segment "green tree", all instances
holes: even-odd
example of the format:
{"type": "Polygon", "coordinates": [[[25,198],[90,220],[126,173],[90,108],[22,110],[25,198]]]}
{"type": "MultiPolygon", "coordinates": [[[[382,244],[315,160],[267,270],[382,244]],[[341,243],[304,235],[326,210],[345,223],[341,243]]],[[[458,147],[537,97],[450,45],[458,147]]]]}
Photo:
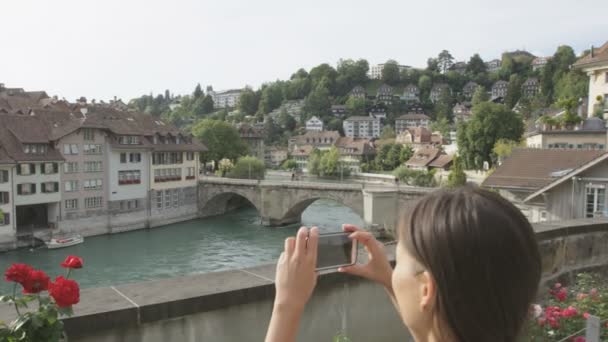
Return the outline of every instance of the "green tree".
{"type": "Polygon", "coordinates": [[[193,93],[193,96],[196,100],[204,95],[201,87],[200,83],[198,83],[193,93]]]}
{"type": "Polygon", "coordinates": [[[290,115],[289,115],[287,111],[284,107],[279,114],[278,118],[278,122],[279,126],[291,132],[292,131],[296,128],[297,123],[295,119],[290,115]]]}
{"type": "Polygon", "coordinates": [[[400,160],[400,164],[402,164],[406,162],[410,159],[411,159],[414,153],[414,152],[413,148],[409,145],[407,145],[401,149],[400,160]]]}
{"type": "Polygon", "coordinates": [[[577,100],[574,98],[564,98],[566,99],[561,99],[557,102],[557,106],[565,110],[564,116],[563,114],[560,119],[561,123],[565,126],[570,126],[575,125],[583,121],[583,119],[575,113],[575,109],[577,106],[577,100]]]}
{"type": "Polygon", "coordinates": [[[258,109],[258,113],[263,114],[267,114],[280,106],[283,100],[283,96],[282,83],[277,81],[273,83],[263,86],[259,103],[258,109]]]}
{"type": "Polygon", "coordinates": [[[446,50],[442,50],[439,54],[437,58],[437,66],[440,73],[444,74],[452,67],[454,63],[454,59],[452,55],[446,50]]]}
{"type": "Polygon", "coordinates": [[[478,54],[474,54],[469,60],[467,64],[467,68],[466,70],[468,74],[473,76],[481,74],[486,72],[487,71],[487,67],[484,62],[482,58],[478,54]]]}
{"type": "Polygon", "coordinates": [[[363,59],[356,61],[349,59],[340,59],[338,63],[337,70],[338,75],[336,81],[337,94],[341,96],[347,94],[354,86],[366,84],[368,80],[367,74],[369,70],[369,65],[367,61],[363,59]]]}
{"type": "Polygon", "coordinates": [[[340,174],[341,170],[339,151],[334,145],[329,150],[324,153],[323,154],[320,161],[320,167],[321,175],[326,176],[332,176],[340,174]]]}
{"type": "Polygon", "coordinates": [[[265,173],[265,167],[264,162],[252,156],[245,156],[239,158],[234,167],[227,175],[228,178],[249,179],[264,179],[265,173]]]}
{"type": "Polygon", "coordinates": [[[586,97],[588,93],[588,88],[589,84],[588,77],[583,72],[578,69],[573,69],[568,72],[564,74],[559,79],[555,85],[554,93],[556,98],[573,98],[577,99],[586,97]]]}
{"type": "Polygon", "coordinates": [[[391,150],[392,144],[385,144],[380,147],[380,148],[375,158],[375,163],[378,169],[381,170],[388,171],[393,169],[389,163],[387,158],[388,156],[389,151],[391,150]]]}
{"type": "Polygon", "coordinates": [[[231,160],[227,158],[222,158],[217,164],[217,171],[219,174],[219,176],[224,177],[228,173],[234,168],[234,165],[231,160]]]}
{"type": "Polygon", "coordinates": [[[323,63],[311,69],[309,76],[312,82],[312,89],[316,88],[320,83],[325,83],[324,87],[331,93],[333,93],[336,79],[338,74],[336,70],[333,67],[326,63],[323,63]]]}
{"type": "Polygon", "coordinates": [[[521,77],[517,74],[512,74],[509,79],[509,81],[507,90],[507,94],[504,100],[504,104],[509,108],[513,108],[519,100],[521,96],[521,90],[523,82],[521,77]]]}
{"type": "Polygon", "coordinates": [[[424,187],[434,187],[436,184],[434,177],[435,173],[435,170],[428,171],[414,170],[410,169],[404,166],[400,166],[393,171],[393,175],[403,183],[409,185],[424,187]]]}
{"type": "Polygon", "coordinates": [[[444,88],[441,93],[439,99],[435,105],[435,116],[436,120],[440,121],[445,118],[448,122],[452,121],[453,115],[453,110],[452,112],[453,104],[453,99],[450,91],[448,88],[444,88]]]}
{"type": "Polygon", "coordinates": [[[424,75],[419,78],[418,86],[421,92],[428,94],[430,91],[432,87],[432,81],[431,77],[427,75],[424,75]]]}
{"type": "Polygon", "coordinates": [[[460,161],[458,157],[454,157],[453,162],[450,173],[449,172],[447,185],[451,188],[454,188],[462,186],[466,184],[467,178],[460,161]]]}
{"type": "Polygon", "coordinates": [[[450,131],[450,124],[447,118],[442,118],[439,120],[435,121],[431,123],[430,127],[432,132],[440,132],[443,137],[449,137],[450,131]]]}
{"type": "Polygon", "coordinates": [[[394,139],[396,138],[396,134],[392,126],[385,126],[382,130],[380,137],[380,139],[394,139]]]}
{"type": "Polygon", "coordinates": [[[293,159],[287,159],[282,163],[281,168],[284,170],[293,170],[297,169],[298,166],[296,161],[293,159]]]}
{"type": "Polygon", "coordinates": [[[399,67],[397,62],[393,60],[388,60],[384,65],[381,75],[381,80],[386,83],[390,85],[396,85],[399,81],[400,74],[399,67]]]}
{"type": "Polygon", "coordinates": [[[505,139],[517,141],[521,139],[524,129],[523,122],[520,116],[503,105],[489,102],[483,102],[473,106],[473,115],[469,122],[463,123],[458,127],[457,136],[457,142],[459,149],[459,153],[466,168],[473,169],[471,168],[481,169],[485,160],[491,165],[493,162],[491,156],[492,150],[496,142],[501,139],[505,139]]]}
{"type": "Polygon", "coordinates": [[[386,166],[387,164],[389,170],[392,170],[398,167],[401,163],[401,157],[402,145],[400,144],[391,144],[390,150],[388,152],[386,158],[386,166]]]}
{"type": "Polygon", "coordinates": [[[322,170],[321,169],[321,161],[322,155],[323,153],[319,150],[315,148],[316,149],[313,149],[309,155],[307,165],[307,169],[310,174],[317,175],[317,176],[321,175],[322,170]]]}
{"type": "Polygon", "coordinates": [[[505,139],[499,139],[495,144],[492,150],[493,154],[495,155],[498,162],[502,162],[506,158],[512,154],[512,150],[520,144],[516,141],[505,139]]]}
{"type": "Polygon", "coordinates": [[[219,161],[220,159],[227,158],[233,160],[240,156],[245,155],[248,151],[248,146],[240,137],[238,131],[228,123],[223,121],[208,119],[202,119],[192,129],[193,135],[199,139],[209,150],[203,154],[205,160],[219,161]]]}
{"type": "Polygon", "coordinates": [[[328,115],[330,111],[331,103],[329,96],[330,94],[329,90],[327,86],[328,82],[322,80],[317,85],[310,94],[306,97],[304,105],[304,110],[308,113],[312,115],[317,115],[321,117],[324,117],[328,115]]]}
{"type": "Polygon", "coordinates": [[[280,135],[280,127],[276,124],[272,118],[268,116],[265,120],[264,123],[264,139],[265,143],[269,145],[275,142],[279,139],[280,135]]]}
{"type": "Polygon", "coordinates": [[[472,98],[472,103],[474,106],[479,104],[483,102],[487,102],[489,100],[489,96],[487,92],[483,86],[478,86],[475,90],[475,91],[472,98]]]}
{"type": "Polygon", "coordinates": [[[349,114],[354,115],[365,115],[366,111],[366,100],[363,98],[358,98],[350,96],[346,102],[346,106],[349,113],[349,114]]]}
{"type": "Polygon", "coordinates": [[[327,130],[330,131],[337,131],[342,135],[344,135],[343,128],[343,120],[339,118],[335,118],[335,117],[330,119],[326,127],[327,130]]]}
{"type": "Polygon", "coordinates": [[[251,115],[255,114],[258,108],[259,103],[259,99],[257,98],[256,94],[250,87],[246,87],[241,93],[239,97],[238,104],[238,110],[246,114],[247,115],[251,115]]]}

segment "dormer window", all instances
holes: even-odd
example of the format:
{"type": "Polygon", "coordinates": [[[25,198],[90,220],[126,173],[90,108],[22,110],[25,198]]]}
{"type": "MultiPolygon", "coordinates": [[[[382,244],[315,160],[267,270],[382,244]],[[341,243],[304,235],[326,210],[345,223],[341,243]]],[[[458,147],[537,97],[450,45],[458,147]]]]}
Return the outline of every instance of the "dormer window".
{"type": "Polygon", "coordinates": [[[158,136],[156,134],[153,138],[153,144],[158,144],[159,142],[158,136]]]}
{"type": "Polygon", "coordinates": [[[36,154],[41,155],[46,153],[48,149],[48,145],[44,144],[24,144],[23,146],[25,155],[26,154],[36,154]]]}
{"type": "Polygon", "coordinates": [[[119,139],[119,144],[124,145],[135,145],[140,144],[139,136],[120,136],[119,139]]]}

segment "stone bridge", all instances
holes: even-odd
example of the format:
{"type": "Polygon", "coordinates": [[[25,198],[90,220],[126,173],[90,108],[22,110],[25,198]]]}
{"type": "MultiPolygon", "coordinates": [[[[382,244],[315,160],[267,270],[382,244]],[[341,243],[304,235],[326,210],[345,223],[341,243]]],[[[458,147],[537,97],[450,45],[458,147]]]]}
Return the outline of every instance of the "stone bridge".
{"type": "Polygon", "coordinates": [[[331,183],[288,181],[265,181],[206,177],[199,182],[199,215],[203,217],[222,214],[248,202],[258,210],[263,224],[267,226],[278,226],[299,223],[303,212],[310,204],[319,199],[330,199],[350,208],[362,218],[368,226],[376,225],[392,231],[396,225],[400,209],[413,204],[419,198],[431,190],[406,186],[365,184],[359,183],[331,183]]]}

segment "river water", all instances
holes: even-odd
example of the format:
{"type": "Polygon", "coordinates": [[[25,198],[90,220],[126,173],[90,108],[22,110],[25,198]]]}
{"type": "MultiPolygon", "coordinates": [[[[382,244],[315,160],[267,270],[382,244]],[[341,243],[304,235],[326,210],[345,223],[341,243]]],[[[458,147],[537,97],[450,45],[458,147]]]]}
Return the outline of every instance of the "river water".
{"type": "MultiPolygon", "coordinates": [[[[59,265],[67,255],[78,255],[84,259],[85,267],[73,273],[73,277],[84,287],[99,287],[230,269],[240,268],[275,262],[283,247],[283,242],[286,237],[294,235],[299,225],[276,228],[261,227],[257,211],[253,208],[244,208],[224,215],[194,220],[146,230],[85,238],[85,242],[79,245],[57,250],[38,249],[33,251],[23,249],[0,254],[0,270],[4,271],[11,263],[27,263],[48,273],[52,278],[65,272],[59,265]]],[[[318,225],[322,233],[340,231],[341,223],[363,224],[362,219],[350,209],[330,200],[318,200],[309,206],[302,216],[302,225],[318,225]]],[[[11,288],[9,283],[0,282],[0,293],[7,293],[11,288]]]]}

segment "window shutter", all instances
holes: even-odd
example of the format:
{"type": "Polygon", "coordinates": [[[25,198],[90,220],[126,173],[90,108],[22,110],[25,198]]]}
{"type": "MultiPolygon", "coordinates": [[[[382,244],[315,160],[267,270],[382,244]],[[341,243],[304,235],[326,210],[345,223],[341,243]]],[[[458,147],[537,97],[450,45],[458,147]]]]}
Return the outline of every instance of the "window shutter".
{"type": "Polygon", "coordinates": [[[17,175],[21,175],[21,166],[19,163],[17,166],[17,175]]]}
{"type": "Polygon", "coordinates": [[[22,184],[18,184],[17,187],[17,192],[20,196],[22,193],[22,184]]]}
{"type": "Polygon", "coordinates": [[[5,213],[4,216],[4,224],[6,225],[10,224],[10,213],[5,213]]]}
{"type": "Polygon", "coordinates": [[[10,193],[7,192],[6,195],[6,202],[4,203],[9,203],[10,201],[10,193]]]}
{"type": "Polygon", "coordinates": [[[53,171],[54,173],[58,173],[58,163],[53,163],[53,171]]]}
{"type": "Polygon", "coordinates": [[[4,182],[8,182],[9,180],[9,174],[7,170],[3,170],[2,172],[3,174],[3,178],[4,182]]]}
{"type": "Polygon", "coordinates": [[[30,184],[31,188],[31,193],[34,194],[36,193],[36,184],[30,184]]]}
{"type": "Polygon", "coordinates": [[[30,168],[30,174],[34,175],[36,172],[36,165],[34,164],[29,164],[30,168]]]}
{"type": "Polygon", "coordinates": [[[54,192],[58,192],[59,188],[59,184],[60,183],[56,182],[54,184],[54,192]]]}

